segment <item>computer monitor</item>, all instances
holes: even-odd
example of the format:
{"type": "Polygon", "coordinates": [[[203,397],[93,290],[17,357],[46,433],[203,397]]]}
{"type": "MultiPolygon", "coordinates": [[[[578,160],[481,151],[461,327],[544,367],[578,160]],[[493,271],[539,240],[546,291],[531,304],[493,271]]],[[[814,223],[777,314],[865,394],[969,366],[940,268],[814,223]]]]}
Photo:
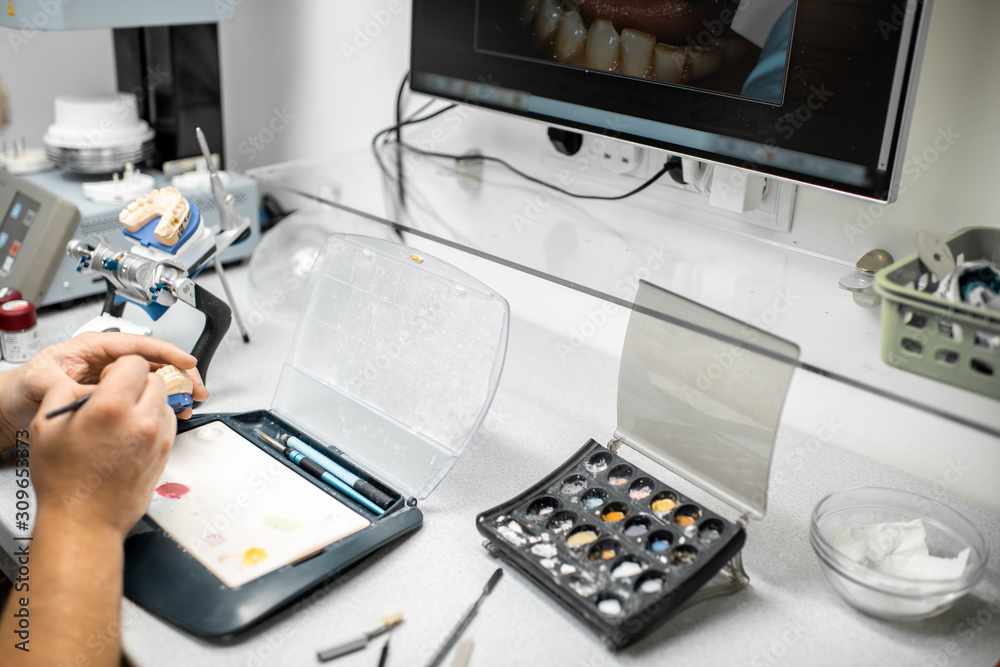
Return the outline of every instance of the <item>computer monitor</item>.
{"type": "Polygon", "coordinates": [[[541,0],[413,0],[411,86],[416,91],[534,118],[551,124],[611,136],[711,162],[748,169],[771,176],[885,202],[894,201],[929,10],[928,0],[541,0]]]}

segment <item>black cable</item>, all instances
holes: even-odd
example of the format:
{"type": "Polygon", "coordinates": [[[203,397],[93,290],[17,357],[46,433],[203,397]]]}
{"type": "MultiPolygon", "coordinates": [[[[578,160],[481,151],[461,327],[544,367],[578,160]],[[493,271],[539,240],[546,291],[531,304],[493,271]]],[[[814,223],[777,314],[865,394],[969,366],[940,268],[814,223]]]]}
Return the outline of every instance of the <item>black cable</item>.
{"type": "MultiPolygon", "coordinates": [[[[397,129],[397,124],[379,130],[373,137],[371,143],[371,147],[377,163],[384,176],[391,180],[394,178],[382,160],[381,155],[378,149],[378,140],[383,136],[393,132],[397,129]]],[[[422,117],[405,120],[398,124],[400,126],[404,126],[427,121],[458,106],[454,104],[449,105],[433,112],[422,117]]]]}
{"type": "Polygon", "coordinates": [[[265,193],[261,198],[260,207],[266,217],[260,221],[260,233],[264,234],[272,228],[279,222],[296,211],[286,211],[274,196],[269,193],[265,193]]]}
{"type": "MultiPolygon", "coordinates": [[[[591,195],[571,192],[551,183],[521,171],[502,158],[489,155],[461,155],[421,149],[397,139],[399,147],[420,155],[464,162],[478,160],[499,164],[515,174],[529,181],[573,198],[592,200],[614,201],[630,197],[644,190],[657,181],[674,166],[668,161],[658,172],[634,189],[619,195],[591,195]]],[[[381,130],[374,135],[371,142],[372,150],[381,171],[391,181],[393,177],[381,159],[378,142],[382,136],[395,132],[398,139],[400,129],[405,126],[425,122],[456,107],[456,103],[449,105],[424,116],[402,121],[381,130]]],[[[402,150],[397,151],[398,169],[397,181],[402,179],[401,156],[402,150]]]]}
{"type": "MultiPolygon", "coordinates": [[[[396,95],[395,116],[395,124],[396,129],[395,134],[397,143],[402,144],[402,100],[405,88],[410,75],[409,69],[402,78],[396,95]]],[[[400,207],[405,209],[406,205],[405,188],[405,175],[403,171],[402,156],[402,152],[397,150],[396,163],[398,198],[400,207]]]]}
{"type": "Polygon", "coordinates": [[[594,195],[575,193],[521,171],[502,158],[489,155],[461,155],[425,150],[403,143],[402,147],[415,153],[429,157],[452,159],[459,162],[479,160],[496,163],[504,167],[513,173],[531,182],[553,190],[570,197],[579,199],[612,201],[624,199],[643,191],[654,183],[670,169],[671,165],[665,163],[658,172],[634,189],[619,195],[594,195]]]}

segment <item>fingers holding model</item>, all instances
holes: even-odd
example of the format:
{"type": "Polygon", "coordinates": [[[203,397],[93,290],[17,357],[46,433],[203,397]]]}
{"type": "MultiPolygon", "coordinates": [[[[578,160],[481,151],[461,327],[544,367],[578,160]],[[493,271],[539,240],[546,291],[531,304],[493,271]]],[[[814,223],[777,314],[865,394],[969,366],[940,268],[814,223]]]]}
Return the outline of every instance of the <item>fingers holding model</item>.
{"type": "MultiPolygon", "coordinates": [[[[18,368],[0,375],[0,452],[14,443],[13,433],[27,424],[35,415],[42,400],[53,387],[68,381],[78,385],[78,396],[88,393],[106,368],[116,360],[127,355],[138,355],[147,361],[147,370],[154,370],[168,364],[187,371],[193,382],[192,398],[196,403],[208,399],[208,394],[195,367],[196,359],[173,344],[153,338],[121,333],[86,333],[44,349],[18,368]]],[[[188,410],[178,414],[179,418],[186,419],[192,414],[188,410]]]]}
{"type": "Polygon", "coordinates": [[[164,467],[176,432],[176,420],[166,401],[166,388],[162,379],[150,371],[149,361],[142,357],[129,354],[106,366],[95,389],[65,380],[49,390],[30,428],[32,443],[32,480],[38,497],[38,516],[58,516],[76,525],[100,531],[111,530],[123,538],[147,509],[156,482],[164,467]],[[87,403],[76,411],[48,420],[42,416],[89,392],[93,394],[87,403]],[[78,488],[86,489],[87,493],[77,493],[78,488]]]}

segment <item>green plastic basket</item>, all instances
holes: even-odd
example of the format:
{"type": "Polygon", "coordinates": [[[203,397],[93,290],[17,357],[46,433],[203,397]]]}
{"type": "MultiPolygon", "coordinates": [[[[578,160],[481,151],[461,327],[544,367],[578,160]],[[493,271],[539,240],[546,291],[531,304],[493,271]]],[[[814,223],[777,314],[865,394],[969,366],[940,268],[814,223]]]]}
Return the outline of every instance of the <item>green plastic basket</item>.
{"type": "MultiPolygon", "coordinates": [[[[875,277],[875,290],[883,299],[881,357],[889,365],[1000,400],[1000,312],[979,308],[933,296],[938,284],[928,269],[914,253],[878,272],[875,277]]],[[[958,262],[984,260],[1000,265],[1000,229],[989,227],[968,227],[944,239],[958,262]]]]}

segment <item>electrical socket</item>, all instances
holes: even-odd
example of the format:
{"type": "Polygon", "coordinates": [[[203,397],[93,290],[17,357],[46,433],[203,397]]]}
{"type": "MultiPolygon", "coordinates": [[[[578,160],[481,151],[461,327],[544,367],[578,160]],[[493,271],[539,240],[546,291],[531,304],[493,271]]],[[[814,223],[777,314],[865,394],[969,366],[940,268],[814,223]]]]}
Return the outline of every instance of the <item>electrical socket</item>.
{"type": "Polygon", "coordinates": [[[597,159],[600,165],[609,172],[620,174],[634,174],[640,170],[643,150],[634,144],[619,140],[605,139],[601,148],[597,154],[597,159]]]}
{"type": "MultiPolygon", "coordinates": [[[[685,178],[694,179],[684,186],[665,175],[632,202],[653,211],[666,209],[687,220],[738,229],[745,224],[781,232],[790,232],[796,189],[794,184],[769,178],[758,208],[743,214],[711,205],[708,187],[714,170],[712,165],[683,157],[685,178]]],[[[542,164],[552,170],[554,180],[568,179],[575,184],[575,191],[587,191],[584,182],[596,183],[606,193],[608,184],[617,180],[608,178],[607,173],[624,174],[620,189],[625,190],[652,177],[663,167],[671,153],[657,148],[645,147],[606,137],[584,134],[582,149],[572,157],[559,153],[546,140],[542,155],[542,164]]]]}

